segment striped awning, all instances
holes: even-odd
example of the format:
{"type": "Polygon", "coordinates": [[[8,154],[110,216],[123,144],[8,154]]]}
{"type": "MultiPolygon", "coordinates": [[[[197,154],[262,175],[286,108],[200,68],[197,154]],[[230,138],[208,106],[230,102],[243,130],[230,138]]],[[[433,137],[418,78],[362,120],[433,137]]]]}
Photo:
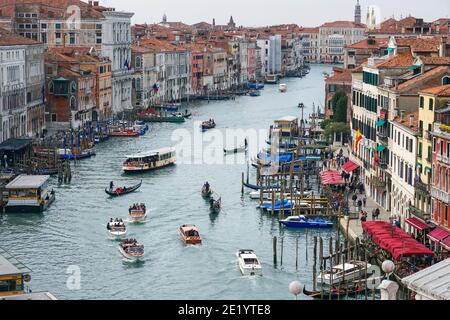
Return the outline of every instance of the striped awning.
{"type": "Polygon", "coordinates": [[[449,237],[450,237],[450,232],[449,232],[444,229],[440,227],[438,227],[428,234],[428,238],[434,242],[439,242],[449,237]]]}
{"type": "Polygon", "coordinates": [[[407,219],[404,221],[416,229],[420,231],[426,230],[430,228],[430,226],[424,222],[419,219],[415,217],[414,217],[407,219]]]}

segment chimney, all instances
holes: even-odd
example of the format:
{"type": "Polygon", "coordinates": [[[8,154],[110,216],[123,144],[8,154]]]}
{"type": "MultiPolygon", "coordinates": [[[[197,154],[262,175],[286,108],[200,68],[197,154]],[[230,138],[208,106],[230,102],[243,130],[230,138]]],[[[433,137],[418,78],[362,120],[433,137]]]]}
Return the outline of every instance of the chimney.
{"type": "Polygon", "coordinates": [[[414,115],[412,114],[410,114],[409,119],[410,123],[410,127],[413,127],[414,125],[414,115]]]}
{"type": "Polygon", "coordinates": [[[400,113],[399,108],[394,108],[396,118],[397,117],[401,116],[400,115],[400,113]]]}
{"type": "MultiPolygon", "coordinates": [[[[441,41],[439,48],[439,56],[442,57],[446,57],[447,55],[447,51],[446,53],[448,38],[447,36],[442,36],[441,41]]],[[[1,17],[1,13],[0,15],[1,17]]]]}
{"type": "Polygon", "coordinates": [[[400,122],[403,122],[404,120],[405,115],[405,111],[403,110],[401,110],[400,113],[400,122]]]}
{"type": "Polygon", "coordinates": [[[99,1],[94,1],[94,6],[97,7],[99,6],[99,1]]]}

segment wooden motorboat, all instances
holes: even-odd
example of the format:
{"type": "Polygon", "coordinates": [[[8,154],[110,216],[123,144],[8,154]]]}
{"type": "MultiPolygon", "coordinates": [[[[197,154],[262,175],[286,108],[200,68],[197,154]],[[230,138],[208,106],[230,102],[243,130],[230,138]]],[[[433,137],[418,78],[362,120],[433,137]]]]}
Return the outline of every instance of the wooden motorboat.
{"type": "Polygon", "coordinates": [[[203,131],[204,131],[215,128],[216,126],[216,124],[214,120],[213,119],[206,121],[202,122],[201,126],[202,130],[203,131]]]}
{"type": "Polygon", "coordinates": [[[180,225],[179,232],[181,237],[185,244],[197,245],[202,243],[202,239],[200,236],[198,228],[194,225],[186,224],[181,226],[180,225]]]}
{"type": "Polygon", "coordinates": [[[132,222],[137,223],[145,221],[147,217],[147,209],[144,203],[140,204],[134,205],[129,208],[129,217],[131,221],[132,222]]]}
{"type": "Polygon", "coordinates": [[[109,135],[111,137],[138,137],[141,135],[137,132],[136,132],[132,129],[127,129],[121,130],[123,129],[118,129],[110,132],[109,135]]]}
{"type": "Polygon", "coordinates": [[[148,121],[151,122],[160,122],[177,123],[181,123],[185,122],[185,117],[181,115],[169,115],[165,116],[161,115],[149,115],[148,117],[148,121]]]}
{"type": "MultiPolygon", "coordinates": [[[[350,261],[333,266],[331,269],[325,270],[319,273],[317,277],[317,281],[330,286],[340,283],[345,282],[349,282],[361,279],[365,276],[365,272],[366,262],[360,261],[350,260],[350,261]]],[[[367,269],[371,269],[371,264],[367,263],[367,269]]]]}
{"type": "Polygon", "coordinates": [[[105,192],[112,197],[116,197],[131,193],[135,191],[140,188],[142,184],[142,179],[141,182],[139,184],[126,188],[128,187],[120,188],[120,187],[113,189],[115,188],[109,188],[111,189],[105,188],[105,192]]]}
{"type": "Polygon", "coordinates": [[[262,275],[262,267],[260,263],[258,258],[253,250],[249,250],[241,249],[236,254],[238,261],[239,270],[241,271],[242,275],[262,275]]]}
{"type": "Polygon", "coordinates": [[[138,241],[134,239],[126,239],[120,243],[119,248],[120,253],[128,260],[133,261],[138,261],[142,259],[144,255],[144,245],[140,243],[136,242],[138,241]]]}
{"type": "Polygon", "coordinates": [[[124,238],[127,232],[126,227],[122,220],[117,218],[113,219],[111,218],[109,222],[107,224],[107,232],[110,237],[115,240],[122,239],[124,238]]]}
{"type": "Polygon", "coordinates": [[[210,210],[214,213],[219,213],[221,209],[221,198],[217,199],[219,200],[214,200],[212,197],[210,200],[210,210]]]}

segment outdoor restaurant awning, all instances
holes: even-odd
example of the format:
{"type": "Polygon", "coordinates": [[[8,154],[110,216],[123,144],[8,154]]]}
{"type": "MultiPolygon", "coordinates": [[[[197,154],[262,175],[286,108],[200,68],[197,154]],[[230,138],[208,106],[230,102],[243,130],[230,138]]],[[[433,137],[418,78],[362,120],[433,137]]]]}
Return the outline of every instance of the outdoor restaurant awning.
{"type": "Polygon", "coordinates": [[[326,170],[320,172],[321,183],[324,185],[341,185],[345,184],[345,182],[338,170],[326,170]]]}
{"type": "Polygon", "coordinates": [[[387,148],[383,145],[378,145],[376,149],[378,151],[376,152],[381,152],[385,150],[387,148]]]}
{"type": "Polygon", "coordinates": [[[349,161],[345,163],[345,164],[341,166],[341,169],[347,173],[350,173],[359,168],[360,166],[352,161],[349,161]]]}
{"type": "Polygon", "coordinates": [[[395,261],[403,257],[414,256],[434,256],[434,252],[429,249],[425,246],[417,241],[410,235],[401,229],[385,221],[368,221],[362,223],[363,230],[371,237],[372,241],[382,249],[390,253],[395,261]]]}
{"type": "Polygon", "coordinates": [[[442,242],[442,245],[448,250],[450,251],[450,237],[445,238],[442,242]]]}
{"type": "Polygon", "coordinates": [[[438,227],[428,234],[428,238],[434,242],[439,242],[449,237],[450,237],[450,232],[449,232],[442,228],[438,227]]]}
{"type": "Polygon", "coordinates": [[[422,231],[426,230],[430,228],[430,226],[423,222],[419,219],[415,217],[414,217],[407,219],[404,221],[416,229],[420,231],[422,231]]]}
{"type": "Polygon", "coordinates": [[[376,122],[376,127],[380,127],[384,125],[386,122],[385,120],[380,120],[376,122]]]}

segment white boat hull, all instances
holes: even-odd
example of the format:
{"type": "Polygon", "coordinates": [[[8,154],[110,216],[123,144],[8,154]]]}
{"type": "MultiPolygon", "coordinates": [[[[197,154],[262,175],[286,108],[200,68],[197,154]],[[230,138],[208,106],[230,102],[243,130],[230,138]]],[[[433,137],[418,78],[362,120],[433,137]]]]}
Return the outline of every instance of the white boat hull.
{"type": "Polygon", "coordinates": [[[236,253],[238,267],[240,271],[243,276],[262,276],[262,268],[260,264],[247,264],[245,263],[243,258],[239,255],[239,251],[238,253],[236,253]]]}
{"type": "Polygon", "coordinates": [[[127,231],[113,231],[107,230],[107,233],[111,239],[117,240],[121,240],[125,238],[127,233],[127,231]]]}
{"type": "Polygon", "coordinates": [[[142,216],[129,216],[130,221],[133,223],[140,223],[145,222],[147,218],[147,214],[146,214],[142,216]]]}
{"type": "Polygon", "coordinates": [[[137,256],[133,255],[131,255],[125,252],[121,246],[119,246],[119,252],[120,252],[122,256],[128,260],[135,262],[140,261],[142,260],[144,256],[142,255],[137,256]]]}

